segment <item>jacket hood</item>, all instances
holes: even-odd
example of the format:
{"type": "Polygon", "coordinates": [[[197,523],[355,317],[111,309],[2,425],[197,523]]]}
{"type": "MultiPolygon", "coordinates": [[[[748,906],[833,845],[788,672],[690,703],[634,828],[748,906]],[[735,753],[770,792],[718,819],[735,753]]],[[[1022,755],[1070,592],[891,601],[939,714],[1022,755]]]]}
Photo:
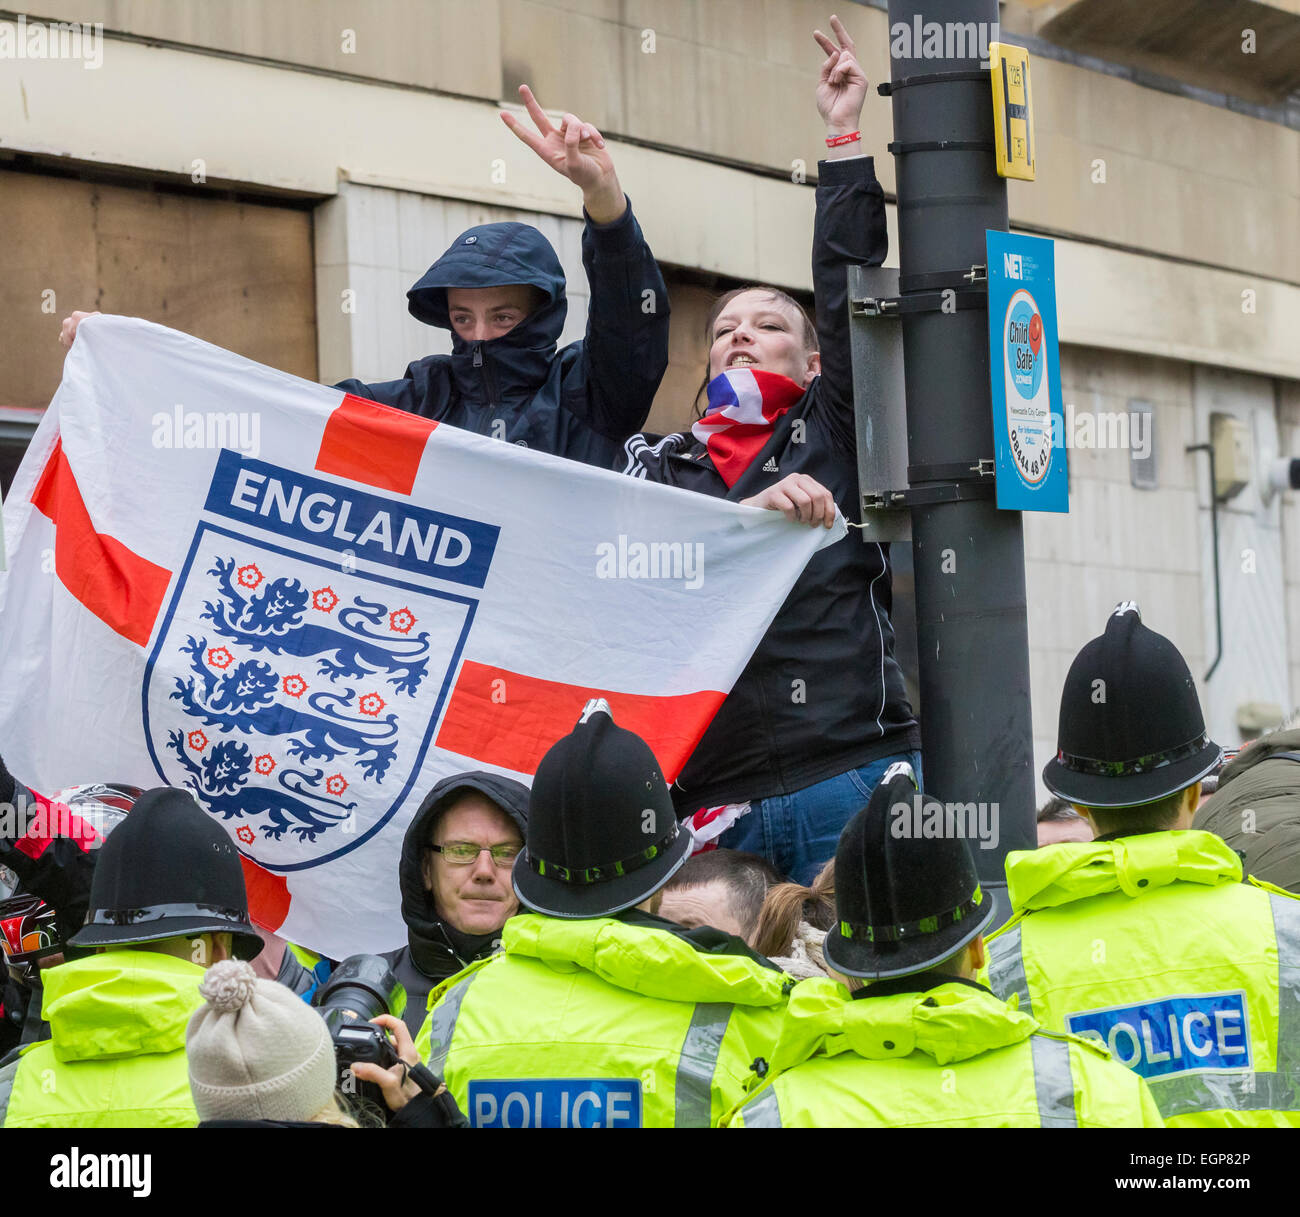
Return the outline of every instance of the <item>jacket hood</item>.
{"type": "Polygon", "coordinates": [[[672,932],[611,918],[565,920],[533,914],[522,914],[507,921],[501,938],[505,954],[535,958],[561,971],[583,969],[620,988],[651,998],[687,1002],[724,1002],[757,1007],[777,1006],[783,1002],[789,978],[748,955],[703,953],[686,938],[672,932]]]}
{"type": "Polygon", "coordinates": [[[504,336],[483,344],[493,351],[504,346],[520,349],[554,351],[567,317],[566,278],[554,249],[539,229],[514,221],[477,226],[463,232],[407,293],[409,312],[421,322],[453,332],[453,352],[466,351],[471,345],[456,335],[449,321],[446,293],[448,287],[481,288],[524,283],[538,288],[547,294],[547,303],[504,336]]]}
{"type": "Polygon", "coordinates": [[[1213,886],[1241,882],[1243,873],[1240,858],[1223,840],[1213,834],[1192,830],[1156,832],[1101,842],[1060,844],[1033,851],[1012,852],[1006,859],[1009,898],[1016,911],[1056,907],[1094,896],[1120,891],[1133,898],[1176,881],[1213,886]]]}
{"type": "Polygon", "coordinates": [[[477,944],[478,936],[486,946],[498,935],[466,936],[445,925],[436,912],[432,897],[425,889],[422,868],[424,848],[429,839],[433,823],[442,812],[464,792],[478,792],[494,803],[514,822],[522,836],[526,835],[529,789],[520,782],[484,771],[473,771],[449,776],[432,787],[411,820],[404,837],[399,872],[402,916],[407,925],[412,961],[419,970],[432,977],[447,975],[447,963],[460,957],[452,943],[467,951],[477,944]]]}
{"type": "Polygon", "coordinates": [[[827,979],[811,979],[798,984],[792,993],[771,1064],[773,1073],[788,1068],[818,1053],[833,1056],[847,1052],[877,1060],[906,1057],[920,1051],[941,1064],[968,1059],[1027,1039],[1040,1025],[1031,1017],[1011,1008],[988,991],[970,984],[942,984],[927,990],[853,999],[842,985],[827,979]]]}
{"type": "Polygon", "coordinates": [[[43,1017],[50,1023],[54,1055],[62,1062],[170,1052],[184,1048],[186,1027],[192,1013],[203,1003],[199,988],[204,969],[189,961],[150,951],[112,950],[54,968],[43,974],[44,990],[43,1017]]]}

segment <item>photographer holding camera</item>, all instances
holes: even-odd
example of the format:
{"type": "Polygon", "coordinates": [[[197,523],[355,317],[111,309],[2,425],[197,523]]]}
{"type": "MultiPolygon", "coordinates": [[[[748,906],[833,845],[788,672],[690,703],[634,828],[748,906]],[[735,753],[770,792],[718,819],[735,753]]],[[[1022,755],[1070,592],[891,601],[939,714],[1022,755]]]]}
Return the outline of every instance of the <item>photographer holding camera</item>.
{"type": "Polygon", "coordinates": [[[420,1063],[402,1019],[383,1013],[367,1024],[346,1008],[349,1003],[365,1006],[373,991],[367,977],[387,972],[377,957],[357,956],[340,966],[344,984],[331,984],[339,999],[333,1004],[325,994],[324,1015],[281,984],[258,977],[250,965],[229,959],[210,968],[199,989],[206,1002],[192,1015],[185,1035],[190,1087],[202,1127],[249,1127],[358,1126],[382,1123],[367,1103],[352,1106],[339,1087],[341,1069],[358,1080],[375,1085],[391,1112],[390,1127],[462,1127],[466,1124],[439,1080],[420,1063]]]}

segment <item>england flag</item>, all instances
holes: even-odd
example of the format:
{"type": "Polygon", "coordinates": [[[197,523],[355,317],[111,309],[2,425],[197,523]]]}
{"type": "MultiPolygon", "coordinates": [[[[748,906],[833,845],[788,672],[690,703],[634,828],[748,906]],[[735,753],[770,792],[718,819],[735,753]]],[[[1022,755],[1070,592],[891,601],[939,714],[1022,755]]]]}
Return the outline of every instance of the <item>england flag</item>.
{"type": "Polygon", "coordinates": [[[14,773],[39,790],[101,780],[183,787],[229,832],[242,855],[254,919],[291,940],[336,958],[404,943],[397,878],[402,832],[424,793],[442,776],[485,767],[528,782],[549,745],[572,728],[588,699],[605,698],[619,724],[645,737],[672,782],[813,552],[846,532],[793,525],[775,513],[659,486],[451,428],[283,374],[164,327],[134,319],[95,315],[80,326],[59,390],[30,447],[4,509],[9,570],[0,576],[0,747],[14,773]]]}

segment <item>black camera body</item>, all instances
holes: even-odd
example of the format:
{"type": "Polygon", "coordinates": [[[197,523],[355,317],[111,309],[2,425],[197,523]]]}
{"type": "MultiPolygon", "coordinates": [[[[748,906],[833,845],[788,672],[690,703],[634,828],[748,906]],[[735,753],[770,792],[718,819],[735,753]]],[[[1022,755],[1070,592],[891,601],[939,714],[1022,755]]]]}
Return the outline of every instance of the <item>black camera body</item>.
{"type": "Polygon", "coordinates": [[[391,1043],[381,1028],[368,1023],[358,1023],[351,1020],[350,1013],[334,1009],[324,1015],[334,1046],[336,1061],[339,1067],[340,1077],[349,1072],[351,1064],[362,1062],[372,1063],[386,1069],[398,1063],[399,1059],[391,1043]]]}
{"type": "Polygon", "coordinates": [[[334,1046],[340,1088],[361,1102],[373,1105],[383,1114],[386,1110],[379,1088],[372,1083],[361,1083],[350,1070],[353,1063],[366,1062],[389,1068],[399,1063],[399,1058],[382,1028],[373,1025],[369,1020],[384,1013],[400,1018],[406,1005],[406,992],[386,962],[378,956],[359,954],[345,959],[333,971],[329,979],[316,993],[312,1003],[324,1018],[334,1046]]]}

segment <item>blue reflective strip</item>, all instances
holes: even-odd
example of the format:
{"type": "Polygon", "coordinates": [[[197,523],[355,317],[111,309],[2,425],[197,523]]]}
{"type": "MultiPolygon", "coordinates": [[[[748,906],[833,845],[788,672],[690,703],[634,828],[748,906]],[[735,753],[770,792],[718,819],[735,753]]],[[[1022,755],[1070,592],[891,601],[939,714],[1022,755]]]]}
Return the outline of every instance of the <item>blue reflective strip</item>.
{"type": "Polygon", "coordinates": [[[1041,1127],[1050,1128],[1077,1127],[1077,1114],[1075,1104],[1075,1092],[1067,1040],[1035,1032],[1031,1037],[1032,1059],[1036,1093],[1041,1127]]]}
{"type": "Polygon", "coordinates": [[[724,1036],[734,1007],[731,1003],[701,1003],[696,1006],[681,1049],[675,1081],[675,1127],[710,1127],[712,1119],[712,1102],[713,1080],[724,1036]]]}
{"type": "Polygon", "coordinates": [[[997,996],[1005,1001],[1009,1001],[1013,994],[1019,997],[1019,1012],[1033,1016],[1033,1009],[1024,966],[1021,927],[1017,926],[987,942],[990,958],[989,973],[990,987],[997,996]]]}

